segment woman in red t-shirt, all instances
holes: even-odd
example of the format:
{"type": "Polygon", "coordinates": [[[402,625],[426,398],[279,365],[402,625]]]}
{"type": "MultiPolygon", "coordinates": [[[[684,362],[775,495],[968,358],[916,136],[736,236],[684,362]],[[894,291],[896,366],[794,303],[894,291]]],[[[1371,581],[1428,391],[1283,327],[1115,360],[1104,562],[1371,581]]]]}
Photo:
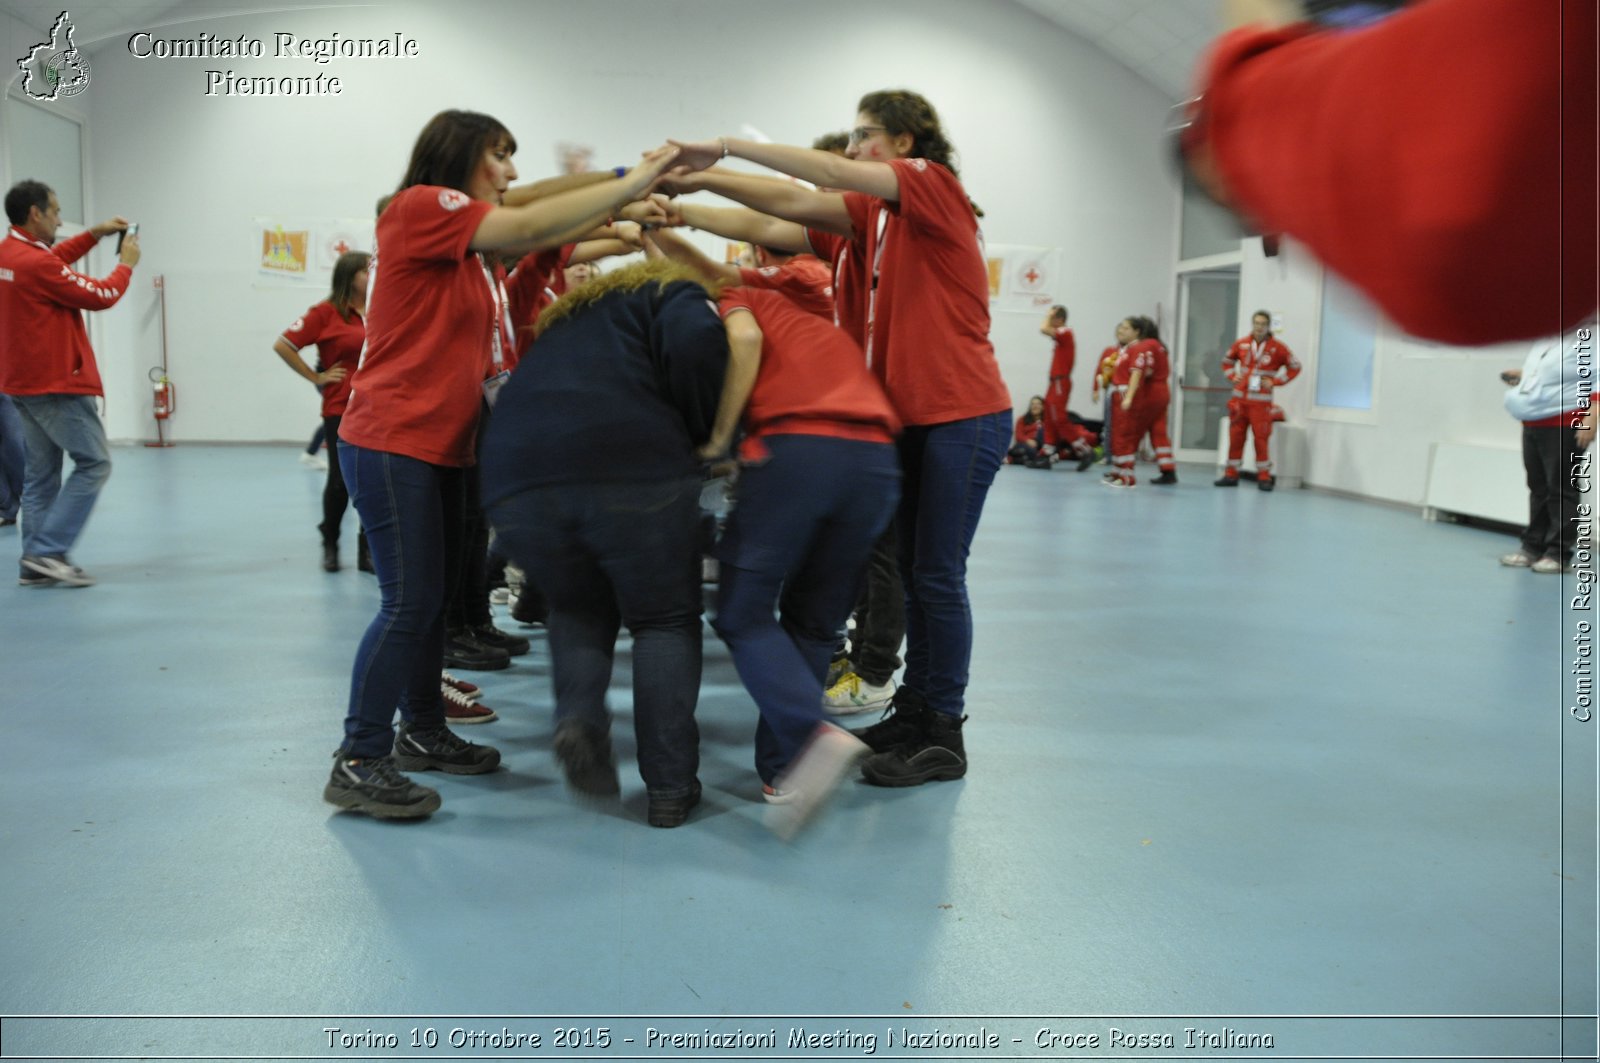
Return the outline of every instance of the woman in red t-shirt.
{"type": "Polygon", "coordinates": [[[1145,435],[1149,434],[1161,474],[1152,483],[1158,485],[1175,485],[1177,481],[1171,441],[1167,431],[1167,415],[1170,402],[1170,356],[1159,338],[1158,328],[1150,318],[1136,315],[1119,324],[1119,336],[1130,329],[1135,338],[1117,364],[1113,380],[1116,396],[1112,434],[1113,471],[1104,478],[1106,485],[1116,487],[1134,487],[1136,483],[1135,468],[1138,445],[1145,435]]]}
{"type": "Polygon", "coordinates": [[[324,434],[330,454],[323,497],[323,522],[317,527],[322,537],[324,571],[339,571],[338,544],[341,523],[349,498],[338,459],[338,429],[349,398],[351,377],[356,367],[365,338],[365,315],[370,255],[364,252],[345,252],[334,265],[330,298],[312,307],[287,328],[274,345],[275,352],[292,369],[321,390],[324,434]],[[318,349],[317,369],[310,368],[300,355],[305,348],[314,345],[318,349]]]}
{"type": "Polygon", "coordinates": [[[444,111],[432,118],[418,137],[400,187],[378,219],[368,298],[367,339],[341,426],[339,458],[353,501],[366,529],[382,597],[379,612],[361,640],[354,665],[345,736],[323,797],[335,805],[381,817],[412,818],[429,815],[441,804],[436,791],[412,783],[399,769],[475,774],[496,769],[499,751],[464,741],[447,729],[439,682],[444,648],[443,605],[449,598],[451,544],[465,525],[465,468],[472,464],[480,411],[503,380],[511,336],[499,253],[524,253],[568,241],[647,192],[677,152],[660,147],[620,176],[508,208],[499,204],[517,171],[511,160],[517,143],[500,121],[476,112],[444,111]],[[397,705],[403,718],[397,735],[392,724],[397,705]]]}
{"type": "Polygon", "coordinates": [[[1007,456],[1009,463],[1049,468],[1049,455],[1044,448],[1053,447],[1057,441],[1046,410],[1045,398],[1036,395],[1030,398],[1028,411],[1017,420],[1012,445],[1007,456]]]}
{"type": "Polygon", "coordinates": [[[875,753],[863,763],[863,777],[876,785],[907,786],[964,776],[967,764],[961,732],[973,634],[965,565],[986,495],[1008,447],[1011,405],[989,338],[988,275],[975,213],[955,170],[954,152],[929,101],[913,92],[879,91],[862,97],[845,159],[824,151],[728,137],[682,145],[684,166],[700,171],[731,154],[836,191],[822,192],[757,176],[698,173],[672,179],[678,190],[709,189],[776,217],[750,225],[746,238],[767,246],[810,251],[831,262],[847,244],[859,248],[864,269],[848,271],[835,290],[837,318],[862,330],[855,336],[905,427],[898,446],[905,479],[898,518],[901,564],[907,592],[907,667],[890,717],[859,734],[875,753]]]}

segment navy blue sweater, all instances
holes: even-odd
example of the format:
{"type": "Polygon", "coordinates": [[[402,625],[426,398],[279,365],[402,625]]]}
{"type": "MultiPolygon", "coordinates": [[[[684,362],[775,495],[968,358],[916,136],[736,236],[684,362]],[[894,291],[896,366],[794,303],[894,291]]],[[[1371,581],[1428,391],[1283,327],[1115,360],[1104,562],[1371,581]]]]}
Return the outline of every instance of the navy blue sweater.
{"type": "Polygon", "coordinates": [[[723,382],[728,356],[725,330],[719,314],[700,286],[680,280],[662,288],[654,282],[637,289],[612,291],[553,324],[541,334],[499,394],[483,443],[482,496],[485,506],[532,487],[569,483],[656,481],[698,475],[700,464],[694,449],[709,437],[723,382]]]}

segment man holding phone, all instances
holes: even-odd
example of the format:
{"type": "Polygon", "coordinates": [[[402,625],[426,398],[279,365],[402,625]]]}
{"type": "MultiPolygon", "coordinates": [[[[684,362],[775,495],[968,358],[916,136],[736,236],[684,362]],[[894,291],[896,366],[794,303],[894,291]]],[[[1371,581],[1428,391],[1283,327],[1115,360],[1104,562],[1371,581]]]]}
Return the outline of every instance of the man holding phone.
{"type": "Polygon", "coordinates": [[[23,535],[19,583],[24,586],[89,586],[94,579],[67,559],[111,470],[105,432],[94,401],[104,390],[80,311],[107,309],[123,297],[140,254],[138,237],[130,234],[121,242],[118,265],[102,280],[74,272],[69,265],[89,252],[102,237],[130,229],[127,219],[117,216],[59,244],[54,243],[62,220],[57,194],[38,180],[23,180],[6,192],[5,209],[11,227],[0,245],[0,392],[11,397],[21,419],[26,458],[22,500],[23,535]],[[71,456],[74,469],[63,484],[61,476],[63,454],[71,456]]]}

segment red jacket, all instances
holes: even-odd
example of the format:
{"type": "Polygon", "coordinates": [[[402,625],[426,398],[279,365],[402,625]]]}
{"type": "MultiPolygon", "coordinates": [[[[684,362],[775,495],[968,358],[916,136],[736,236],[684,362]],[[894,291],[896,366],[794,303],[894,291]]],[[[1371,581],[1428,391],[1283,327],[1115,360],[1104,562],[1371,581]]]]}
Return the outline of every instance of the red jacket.
{"type": "Polygon", "coordinates": [[[1402,329],[1424,338],[1471,345],[1550,335],[1581,322],[1596,306],[1596,5],[1594,0],[1433,0],[1406,8],[1375,26],[1350,32],[1313,32],[1304,24],[1268,31],[1249,26],[1220,38],[1204,63],[1203,97],[1190,158],[1202,172],[1213,168],[1233,205],[1266,232],[1284,232],[1304,242],[1323,262],[1365,291],[1402,329]]]}
{"type": "Polygon", "coordinates": [[[1253,335],[1248,335],[1235,342],[1224,356],[1222,367],[1226,376],[1235,384],[1231,398],[1252,401],[1272,401],[1274,388],[1292,381],[1301,371],[1301,365],[1283,343],[1270,335],[1257,350],[1253,335]]]}
{"type": "Polygon", "coordinates": [[[102,383],[80,311],[107,309],[121,298],[130,283],[133,268],[120,262],[107,278],[98,280],[75,272],[67,265],[85,255],[99,240],[89,231],[50,247],[13,226],[0,245],[0,393],[22,396],[52,394],[103,395],[102,383]]]}

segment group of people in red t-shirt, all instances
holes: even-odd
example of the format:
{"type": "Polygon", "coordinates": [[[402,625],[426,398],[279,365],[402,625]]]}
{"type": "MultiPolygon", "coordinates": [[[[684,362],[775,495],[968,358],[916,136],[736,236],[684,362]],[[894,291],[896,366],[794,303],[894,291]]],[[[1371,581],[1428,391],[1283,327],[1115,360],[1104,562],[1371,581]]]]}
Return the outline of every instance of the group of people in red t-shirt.
{"type": "MultiPolygon", "coordinates": [[[[528,309],[508,293],[500,257],[558,249],[629,207],[646,226],[692,224],[762,246],[765,266],[734,278],[701,275],[727,363],[713,425],[694,444],[702,461],[722,454],[741,428],[739,499],[721,543],[717,625],[760,712],[755,765],[784,830],[798,826],[857,762],[867,783],[894,788],[962,777],[968,768],[962,726],[973,639],[965,566],[987,491],[1006,451],[1011,404],[990,344],[987,280],[976,216],[933,107],[914,92],[884,91],[863,96],[844,154],[731,138],[665,144],[633,168],[517,196],[511,134],[485,114],[443,112],[419,136],[405,179],[380,216],[368,288],[365,343],[338,431],[340,470],[369,538],[383,601],[357,652],[343,742],[323,796],[337,806],[392,819],[425,816],[440,806],[439,793],[410,781],[402,769],[478,775],[499,766],[498,750],[461,740],[448,727],[437,678],[443,651],[443,606],[459,574],[449,562],[475,500],[478,440],[486,438],[484,498],[492,515],[522,518],[516,500],[548,491],[554,479],[496,460],[495,445],[555,455],[514,420],[526,409],[558,410],[569,440],[589,432],[587,403],[561,403],[555,389],[573,387],[572,336],[600,337],[618,366],[656,359],[638,390],[666,389],[639,402],[695,403],[661,360],[687,337],[707,335],[692,302],[647,294],[684,291],[681,264],[641,265],[546,308],[538,341],[550,356],[519,359],[528,309]],[[906,609],[906,671],[880,723],[851,734],[825,720],[823,683],[870,554],[895,525],[906,609]],[[814,186],[717,167],[734,155],[814,186]],[[650,194],[718,193],[744,206],[712,208],[650,194]],[[480,427],[506,383],[509,403],[485,438],[480,427]]],[[[580,603],[553,594],[549,618],[556,692],[557,754],[576,790],[616,793],[602,699],[568,681],[621,621],[634,626],[620,586],[616,605],[596,628],[580,603]]],[[[701,798],[693,751],[666,748],[646,777],[652,825],[677,826],[701,798]]],[[[589,515],[562,529],[522,527],[516,542],[573,542],[589,515]]],[[[599,518],[614,545],[649,524],[599,518]]],[[[627,453],[630,418],[608,410],[610,439],[627,453]]],[[[636,237],[654,256],[673,253],[671,235],[636,237]]],[[[667,747],[696,732],[669,724],[652,732],[667,747]]],[[[656,453],[672,469],[679,443],[663,437],[656,453]]]]}

